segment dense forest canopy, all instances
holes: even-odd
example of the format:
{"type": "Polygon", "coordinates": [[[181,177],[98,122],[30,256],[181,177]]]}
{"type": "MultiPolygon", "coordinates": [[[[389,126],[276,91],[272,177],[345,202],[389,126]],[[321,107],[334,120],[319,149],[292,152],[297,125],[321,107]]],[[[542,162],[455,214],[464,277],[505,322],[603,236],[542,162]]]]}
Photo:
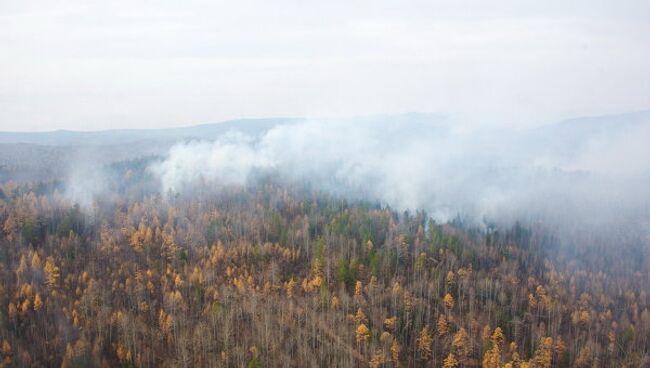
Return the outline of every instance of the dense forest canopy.
{"type": "Polygon", "coordinates": [[[459,218],[440,224],[423,211],[399,211],[379,202],[349,199],[315,189],[306,183],[288,183],[270,174],[245,185],[198,184],[190,191],[161,193],[149,169],[152,158],[118,162],[108,166],[114,179],[106,183],[113,194],[84,207],[70,200],[61,181],[21,183],[6,181],[0,185],[0,351],[3,366],[249,366],[306,366],[581,367],[642,366],[648,363],[650,324],[648,237],[622,233],[615,244],[587,234],[569,241],[536,224],[476,226],[459,218]]]}

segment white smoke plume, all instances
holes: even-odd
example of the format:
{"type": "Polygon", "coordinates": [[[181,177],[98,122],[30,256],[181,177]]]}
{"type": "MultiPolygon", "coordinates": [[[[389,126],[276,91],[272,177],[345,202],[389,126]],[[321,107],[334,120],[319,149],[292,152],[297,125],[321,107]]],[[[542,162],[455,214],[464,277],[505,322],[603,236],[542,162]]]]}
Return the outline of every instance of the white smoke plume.
{"type": "Polygon", "coordinates": [[[397,209],[424,209],[442,222],[460,214],[482,222],[487,218],[507,221],[526,220],[580,221],[599,224],[628,216],[648,216],[650,173],[650,149],[647,144],[650,115],[645,113],[640,123],[604,128],[599,119],[598,129],[584,122],[566,123],[551,127],[527,131],[462,129],[448,117],[408,114],[397,117],[313,120],[277,126],[257,138],[233,132],[213,142],[193,141],[173,146],[165,160],[151,168],[160,178],[163,191],[184,191],[199,181],[227,185],[248,183],[252,173],[261,170],[274,170],[287,180],[308,181],[318,188],[357,197],[378,200],[397,209]]]}

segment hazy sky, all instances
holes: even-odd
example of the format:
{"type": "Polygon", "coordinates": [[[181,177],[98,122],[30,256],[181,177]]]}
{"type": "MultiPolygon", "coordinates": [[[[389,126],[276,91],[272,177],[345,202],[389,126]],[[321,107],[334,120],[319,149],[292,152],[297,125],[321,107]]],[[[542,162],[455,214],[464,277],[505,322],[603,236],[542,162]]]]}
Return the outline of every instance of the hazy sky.
{"type": "Polygon", "coordinates": [[[114,127],[164,127],[195,124],[243,117],[360,115],[414,111],[451,113],[465,120],[485,124],[530,126],[576,116],[650,109],[650,1],[482,1],[336,1],[100,1],[22,1],[0,0],[0,130],[104,129],[114,127]]]}

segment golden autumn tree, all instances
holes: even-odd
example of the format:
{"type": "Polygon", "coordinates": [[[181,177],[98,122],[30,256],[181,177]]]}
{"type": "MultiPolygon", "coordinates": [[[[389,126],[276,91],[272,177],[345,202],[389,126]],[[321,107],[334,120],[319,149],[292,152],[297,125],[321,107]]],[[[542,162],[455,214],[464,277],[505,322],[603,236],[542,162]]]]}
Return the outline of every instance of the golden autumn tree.
{"type": "Polygon", "coordinates": [[[452,286],[455,282],[455,276],[454,272],[450,270],[447,274],[446,278],[446,282],[448,286],[452,286]]]}
{"type": "Polygon", "coordinates": [[[355,289],[354,293],[355,297],[360,297],[362,296],[363,286],[362,282],[357,280],[355,284],[355,289]]]}
{"type": "Polygon", "coordinates": [[[429,360],[432,354],[432,345],[433,339],[429,332],[428,326],[425,326],[420,332],[417,339],[417,349],[420,355],[421,359],[425,360],[429,360]]]}
{"type": "Polygon", "coordinates": [[[465,360],[470,352],[469,340],[469,336],[464,328],[460,328],[454,335],[452,339],[452,347],[456,353],[456,354],[461,362],[465,360]]]}
{"type": "Polygon", "coordinates": [[[354,316],[353,315],[353,320],[358,324],[364,324],[368,323],[368,319],[366,315],[362,309],[360,308],[358,308],[358,309],[354,316]]]}
{"type": "Polygon", "coordinates": [[[490,339],[492,346],[490,350],[485,353],[483,358],[482,365],[483,368],[501,368],[501,356],[505,339],[501,328],[497,327],[492,335],[490,339]]]}
{"type": "Polygon", "coordinates": [[[368,327],[363,323],[360,323],[356,329],[356,333],[355,334],[357,343],[364,343],[369,341],[370,337],[370,331],[368,327]]]}
{"type": "Polygon", "coordinates": [[[391,352],[391,358],[393,362],[397,365],[399,362],[399,358],[401,350],[401,347],[397,341],[398,340],[394,338],[392,342],[390,350],[391,352]]]}
{"type": "Polygon", "coordinates": [[[13,351],[10,342],[5,339],[4,338],[2,344],[1,348],[2,354],[6,356],[10,356],[11,355],[13,351]]]}
{"type": "Polygon", "coordinates": [[[451,309],[454,307],[455,301],[453,297],[450,293],[446,293],[443,298],[443,302],[445,306],[447,309],[451,309]]]}
{"type": "Polygon", "coordinates": [[[34,304],[33,307],[35,311],[39,311],[42,308],[43,304],[40,294],[37,293],[35,296],[34,300],[34,304]]]}
{"type": "Polygon", "coordinates": [[[60,272],[59,267],[57,267],[54,261],[54,258],[50,256],[46,258],[45,266],[44,267],[44,271],[46,275],[46,282],[48,286],[51,290],[55,290],[57,288],[60,276],[60,272]]]}
{"type": "Polygon", "coordinates": [[[449,353],[447,357],[443,360],[443,368],[455,368],[459,367],[460,363],[456,357],[453,353],[449,353]]]}
{"type": "Polygon", "coordinates": [[[449,331],[449,327],[447,321],[447,320],[444,315],[441,314],[438,319],[436,324],[438,336],[440,337],[444,337],[449,331]]]}
{"type": "Polygon", "coordinates": [[[553,344],[553,340],[550,336],[545,338],[542,338],[538,347],[534,354],[534,356],[532,360],[536,367],[543,368],[552,368],[553,344]]]}
{"type": "Polygon", "coordinates": [[[34,252],[34,253],[31,259],[31,264],[32,268],[36,269],[40,269],[41,265],[41,260],[37,252],[34,252]]]}
{"type": "Polygon", "coordinates": [[[297,283],[293,278],[292,276],[288,282],[287,282],[285,287],[286,287],[287,296],[290,298],[292,298],[294,294],[295,287],[297,283]]]}
{"type": "Polygon", "coordinates": [[[394,331],[396,327],[397,317],[395,316],[393,317],[384,319],[384,325],[387,330],[394,331]]]}

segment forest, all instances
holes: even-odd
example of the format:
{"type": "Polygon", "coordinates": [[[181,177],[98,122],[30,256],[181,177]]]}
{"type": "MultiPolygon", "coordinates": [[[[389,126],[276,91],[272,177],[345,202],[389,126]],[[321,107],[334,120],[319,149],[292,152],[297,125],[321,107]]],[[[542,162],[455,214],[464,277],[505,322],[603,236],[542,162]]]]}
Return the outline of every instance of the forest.
{"type": "Polygon", "coordinates": [[[551,232],[530,224],[480,227],[460,219],[440,224],[425,212],[401,212],[383,204],[332,195],[297,183],[289,184],[270,175],[245,185],[215,186],[205,182],[186,192],[160,194],[154,190],[144,162],[136,160],[113,164],[115,195],[82,207],[65,196],[60,181],[8,182],[0,183],[0,362],[3,367],[356,367],[544,367],[640,367],[650,364],[648,356],[650,329],[650,272],[647,239],[622,234],[616,245],[587,236],[583,242],[563,242],[551,232]]]}

